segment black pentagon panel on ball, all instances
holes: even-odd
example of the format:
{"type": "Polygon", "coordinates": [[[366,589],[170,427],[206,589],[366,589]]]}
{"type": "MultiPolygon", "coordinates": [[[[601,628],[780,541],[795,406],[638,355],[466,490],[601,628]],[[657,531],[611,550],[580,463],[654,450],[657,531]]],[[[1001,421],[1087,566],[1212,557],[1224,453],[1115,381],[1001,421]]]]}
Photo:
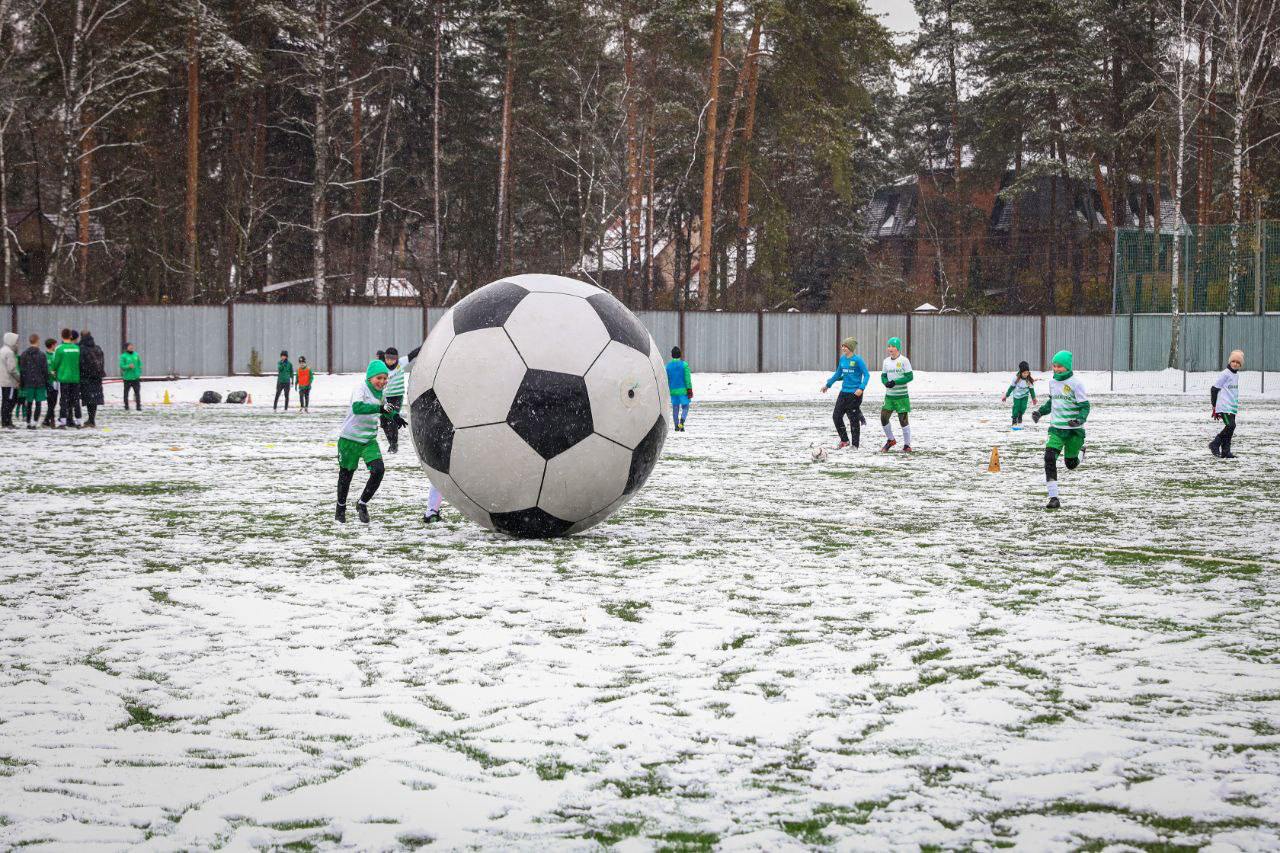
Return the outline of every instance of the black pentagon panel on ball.
{"type": "Polygon", "coordinates": [[[659,416],[654,425],[633,451],[627,482],[623,494],[630,495],[643,486],[653,469],[663,447],[668,428],[664,417],[659,416]]]}
{"type": "Polygon", "coordinates": [[[527,371],[514,399],[506,419],[509,426],[544,459],[551,459],[591,435],[594,429],[590,402],[584,377],[576,375],[533,369],[527,371]]]}
{"type": "Polygon", "coordinates": [[[608,331],[611,339],[634,349],[647,356],[650,350],[650,337],[642,323],[620,302],[609,293],[601,292],[586,299],[593,307],[608,331]]]}
{"type": "Polygon", "coordinates": [[[455,335],[461,335],[469,331],[486,328],[501,327],[506,321],[518,303],[528,295],[529,291],[513,282],[500,281],[485,286],[463,298],[453,309],[452,321],[455,335]]]}
{"type": "Polygon", "coordinates": [[[572,527],[572,523],[558,518],[537,507],[527,509],[502,513],[492,513],[491,518],[496,530],[510,536],[522,538],[545,538],[562,536],[572,527]]]}
{"type": "Polygon", "coordinates": [[[439,400],[434,389],[429,389],[418,397],[411,406],[411,424],[413,440],[423,462],[438,471],[448,474],[454,433],[454,426],[439,400]]]}

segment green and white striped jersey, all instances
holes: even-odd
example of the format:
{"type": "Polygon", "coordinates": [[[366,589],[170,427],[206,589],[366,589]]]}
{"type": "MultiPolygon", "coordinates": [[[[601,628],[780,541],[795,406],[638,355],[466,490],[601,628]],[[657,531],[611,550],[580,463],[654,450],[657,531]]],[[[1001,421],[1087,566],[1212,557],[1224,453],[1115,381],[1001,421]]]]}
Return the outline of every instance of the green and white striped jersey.
{"type": "Polygon", "coordinates": [[[1081,404],[1088,402],[1086,391],[1082,381],[1077,375],[1073,374],[1064,381],[1054,377],[1050,379],[1051,415],[1051,426],[1060,429],[1078,429],[1083,427],[1070,427],[1067,422],[1080,417],[1081,404]]]}
{"type": "MultiPolygon", "coordinates": [[[[898,358],[894,359],[886,357],[881,368],[888,381],[898,381],[905,375],[913,371],[909,360],[905,355],[900,354],[898,358]]],[[[885,397],[908,397],[908,389],[905,384],[885,389],[885,397]]]]}
{"type": "Polygon", "coordinates": [[[368,381],[361,381],[360,385],[353,393],[347,415],[340,432],[341,437],[355,442],[366,443],[375,439],[379,426],[380,410],[382,402],[370,388],[368,381]],[[371,405],[378,408],[372,413],[356,413],[355,408],[356,404],[371,405]]]}
{"type": "Polygon", "coordinates": [[[1234,414],[1238,413],[1239,403],[1239,378],[1238,373],[1228,369],[1223,370],[1215,382],[1213,387],[1219,388],[1215,409],[1216,413],[1225,413],[1234,414]]]}
{"type": "Polygon", "coordinates": [[[397,363],[396,367],[391,370],[388,382],[383,392],[385,397],[404,396],[408,377],[405,365],[405,361],[402,357],[397,363]]]}
{"type": "Polygon", "coordinates": [[[1011,385],[1012,390],[1009,396],[1015,400],[1027,398],[1030,394],[1032,386],[1032,382],[1019,378],[1011,385]]]}

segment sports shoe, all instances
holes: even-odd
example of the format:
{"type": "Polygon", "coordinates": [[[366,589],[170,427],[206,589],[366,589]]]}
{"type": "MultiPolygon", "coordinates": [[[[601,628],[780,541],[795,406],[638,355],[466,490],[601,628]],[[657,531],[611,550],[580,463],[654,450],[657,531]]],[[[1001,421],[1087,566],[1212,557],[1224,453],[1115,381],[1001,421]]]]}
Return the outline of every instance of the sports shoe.
{"type": "Polygon", "coordinates": [[[888,452],[893,447],[897,445],[896,439],[888,439],[881,449],[881,452],[888,452]]]}
{"type": "Polygon", "coordinates": [[[339,522],[346,522],[346,505],[342,503],[338,503],[336,507],[335,518],[339,522]]]}
{"type": "Polygon", "coordinates": [[[357,502],[357,511],[359,519],[362,523],[368,524],[370,519],[367,504],[363,502],[357,502]]]}
{"type": "Polygon", "coordinates": [[[908,453],[913,452],[912,447],[909,445],[904,445],[903,449],[903,452],[907,452],[908,453]]]}
{"type": "Polygon", "coordinates": [[[1059,509],[1061,505],[1058,497],[1051,497],[1046,505],[1046,509],[1059,509]]]}
{"type": "Polygon", "coordinates": [[[435,511],[433,512],[425,512],[423,518],[424,523],[429,525],[443,520],[439,511],[435,511]]]}
{"type": "Polygon", "coordinates": [[[1220,457],[1226,459],[1232,459],[1237,458],[1235,454],[1231,453],[1230,450],[1225,450],[1221,452],[1220,457]]]}
{"type": "Polygon", "coordinates": [[[841,441],[832,449],[837,450],[845,449],[850,446],[850,442],[846,441],[841,441]]]}
{"type": "Polygon", "coordinates": [[[1210,442],[1208,446],[1212,454],[1216,457],[1221,457],[1222,455],[1219,445],[1215,442],[1210,442]]]}
{"type": "Polygon", "coordinates": [[[398,454],[398,443],[389,446],[388,450],[392,454],[398,454]]]}

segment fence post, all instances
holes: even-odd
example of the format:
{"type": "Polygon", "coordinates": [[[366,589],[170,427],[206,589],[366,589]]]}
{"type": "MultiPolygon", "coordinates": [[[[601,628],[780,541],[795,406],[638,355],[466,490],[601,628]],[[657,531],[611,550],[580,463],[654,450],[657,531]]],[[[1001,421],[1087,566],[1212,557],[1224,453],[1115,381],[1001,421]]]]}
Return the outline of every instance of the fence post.
{"type": "Polygon", "coordinates": [[[764,314],[763,310],[757,310],[757,373],[764,373],[764,314]]]}
{"type": "Polygon", "coordinates": [[[226,307],[227,321],[227,341],[226,360],[227,376],[235,376],[234,363],[234,303],[227,303],[226,307]]]}
{"type": "Polygon", "coordinates": [[[837,361],[839,357],[839,348],[843,339],[842,330],[842,315],[838,310],[835,314],[836,343],[837,361]]]}
{"type": "Polygon", "coordinates": [[[422,307],[422,332],[424,343],[430,332],[429,313],[429,308],[424,304],[422,307]]]}
{"type": "Polygon", "coordinates": [[[331,374],[336,372],[334,362],[333,327],[333,304],[330,302],[326,304],[326,371],[331,374]]]}
{"type": "Polygon", "coordinates": [[[1127,368],[1130,373],[1134,370],[1135,350],[1135,315],[1131,312],[1128,316],[1128,339],[1128,347],[1127,368]]]}
{"type": "Polygon", "coordinates": [[[971,354],[972,372],[978,373],[978,317],[975,313],[972,317],[972,350],[971,354]]]}
{"type": "Polygon", "coordinates": [[[18,332],[18,306],[16,302],[10,305],[10,320],[11,328],[14,332],[18,332]]]}
{"type": "Polygon", "coordinates": [[[1225,313],[1220,313],[1219,316],[1219,354],[1218,365],[1225,364],[1224,357],[1225,354],[1224,349],[1225,313]]]}
{"type": "Polygon", "coordinates": [[[908,312],[906,315],[906,331],[905,335],[906,339],[904,342],[905,351],[910,352],[912,328],[912,315],[908,312]]]}
{"type": "Polygon", "coordinates": [[[1040,314],[1040,345],[1039,350],[1040,360],[1040,369],[1043,371],[1048,369],[1047,364],[1047,319],[1045,314],[1040,314]]]}
{"type": "Polygon", "coordinates": [[[120,307],[120,331],[121,349],[123,350],[124,346],[128,341],[128,322],[127,305],[122,303],[120,307]]]}
{"type": "Polygon", "coordinates": [[[678,344],[683,355],[687,357],[688,353],[686,346],[685,333],[685,313],[682,299],[678,311],[678,344]]]}

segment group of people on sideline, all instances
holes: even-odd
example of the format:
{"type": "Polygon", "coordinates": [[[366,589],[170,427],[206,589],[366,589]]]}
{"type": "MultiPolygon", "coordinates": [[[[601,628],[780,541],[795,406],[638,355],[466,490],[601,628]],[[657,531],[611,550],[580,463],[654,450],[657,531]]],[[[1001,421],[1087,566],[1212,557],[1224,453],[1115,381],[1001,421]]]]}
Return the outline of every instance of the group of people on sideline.
{"type": "MultiPolygon", "coordinates": [[[[28,346],[19,353],[19,335],[15,332],[5,333],[0,352],[0,389],[4,397],[0,409],[0,428],[16,430],[15,415],[24,419],[27,428],[96,428],[97,410],[105,404],[103,382],[106,375],[105,355],[90,331],[63,328],[59,340],[48,338],[42,342],[39,334],[31,333],[27,340],[28,346]]],[[[141,359],[131,343],[127,343],[118,361],[124,389],[124,406],[127,411],[130,390],[134,396],[135,409],[140,410],[141,359]]]]}

